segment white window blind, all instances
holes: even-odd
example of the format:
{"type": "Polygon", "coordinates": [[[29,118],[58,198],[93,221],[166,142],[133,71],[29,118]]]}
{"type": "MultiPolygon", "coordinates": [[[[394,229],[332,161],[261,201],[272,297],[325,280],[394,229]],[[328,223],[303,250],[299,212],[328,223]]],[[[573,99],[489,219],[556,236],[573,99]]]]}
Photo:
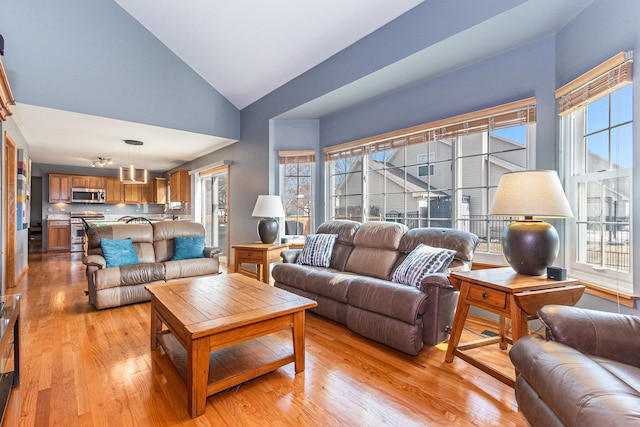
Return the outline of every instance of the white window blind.
{"type": "Polygon", "coordinates": [[[282,164],[309,163],[315,163],[315,150],[297,150],[295,151],[278,151],[279,159],[279,163],[282,164]]]}
{"type": "Polygon", "coordinates": [[[536,119],[536,104],[535,97],[525,99],[449,118],[395,131],[325,148],[323,152],[325,161],[329,161],[368,154],[414,144],[429,142],[447,138],[451,138],[524,124],[534,123],[536,119]]]}
{"type": "Polygon", "coordinates": [[[628,84],[632,83],[633,71],[633,51],[620,52],[594,68],[568,83],[555,91],[555,96],[558,101],[559,115],[566,115],[628,84]]]}

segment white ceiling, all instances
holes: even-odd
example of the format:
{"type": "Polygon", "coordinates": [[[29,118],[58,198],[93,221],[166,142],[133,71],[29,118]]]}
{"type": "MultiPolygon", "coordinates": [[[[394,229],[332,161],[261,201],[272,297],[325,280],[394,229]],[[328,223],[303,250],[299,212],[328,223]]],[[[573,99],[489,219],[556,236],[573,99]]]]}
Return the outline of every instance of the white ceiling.
{"type": "Polygon", "coordinates": [[[240,110],[325,60],[419,4],[421,0],[189,0],[187,8],[183,2],[172,0],[114,0],[195,71],[220,92],[240,110]]]}
{"type": "MultiPolygon", "coordinates": [[[[114,0],[240,110],[269,93],[419,4],[423,0],[190,0],[189,5],[171,0],[114,0]]],[[[485,58],[552,33],[567,23],[594,0],[529,0],[506,12],[387,67],[369,76],[289,112],[287,118],[315,118],[485,58]]],[[[165,171],[235,142],[229,139],[20,104],[13,108],[15,119],[29,145],[32,162],[78,166],[87,166],[98,157],[112,157],[115,165],[126,164],[130,156],[129,146],[122,142],[124,138],[145,141],[140,151],[142,166],[154,171],[165,171]]]]}

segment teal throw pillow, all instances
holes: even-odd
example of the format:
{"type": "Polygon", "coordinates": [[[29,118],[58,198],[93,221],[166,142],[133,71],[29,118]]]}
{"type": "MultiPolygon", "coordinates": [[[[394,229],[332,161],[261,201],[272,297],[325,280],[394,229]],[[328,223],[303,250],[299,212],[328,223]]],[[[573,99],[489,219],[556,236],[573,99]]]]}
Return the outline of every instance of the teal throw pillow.
{"type": "Polygon", "coordinates": [[[194,236],[192,237],[174,237],[174,253],[173,260],[182,260],[196,258],[204,258],[205,236],[194,236]]]}
{"type": "Polygon", "coordinates": [[[138,264],[139,260],[132,242],[131,238],[116,240],[101,238],[100,241],[102,252],[105,259],[107,268],[127,265],[138,264]]]}

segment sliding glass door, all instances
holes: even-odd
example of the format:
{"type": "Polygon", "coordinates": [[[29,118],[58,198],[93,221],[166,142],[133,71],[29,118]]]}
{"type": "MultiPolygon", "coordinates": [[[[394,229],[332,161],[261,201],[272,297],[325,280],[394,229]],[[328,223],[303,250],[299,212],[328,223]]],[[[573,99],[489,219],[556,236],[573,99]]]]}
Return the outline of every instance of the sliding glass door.
{"type": "Polygon", "coordinates": [[[205,228],[206,236],[206,245],[211,246],[217,246],[221,248],[220,261],[225,264],[227,263],[228,243],[228,228],[229,224],[228,217],[228,167],[224,166],[199,173],[202,205],[202,222],[205,228]]]}

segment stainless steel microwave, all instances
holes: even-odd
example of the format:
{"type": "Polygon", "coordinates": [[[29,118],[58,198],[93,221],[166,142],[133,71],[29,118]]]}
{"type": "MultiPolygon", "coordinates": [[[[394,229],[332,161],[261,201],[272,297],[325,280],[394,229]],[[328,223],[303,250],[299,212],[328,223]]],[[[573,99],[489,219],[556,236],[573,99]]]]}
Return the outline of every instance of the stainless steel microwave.
{"type": "Polygon", "coordinates": [[[78,188],[71,188],[71,203],[105,203],[106,201],[105,189],[78,188]]]}

